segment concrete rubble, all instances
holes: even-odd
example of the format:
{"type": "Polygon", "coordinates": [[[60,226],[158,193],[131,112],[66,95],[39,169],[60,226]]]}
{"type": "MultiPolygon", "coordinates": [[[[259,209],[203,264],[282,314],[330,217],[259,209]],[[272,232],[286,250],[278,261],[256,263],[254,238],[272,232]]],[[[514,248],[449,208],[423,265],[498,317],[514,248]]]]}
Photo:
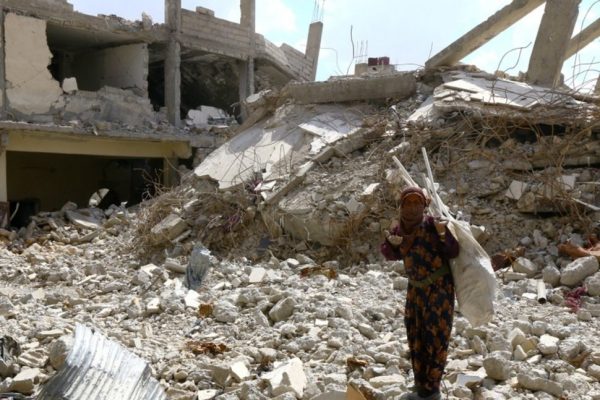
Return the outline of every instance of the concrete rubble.
{"type": "MultiPolygon", "coordinates": [[[[198,399],[296,398],[301,399],[344,398],[347,392],[382,399],[396,398],[409,388],[412,381],[401,308],[407,285],[402,262],[383,262],[377,250],[382,234],[394,217],[394,194],[400,186],[390,155],[399,155],[417,177],[421,161],[410,152],[430,140],[456,140],[444,127],[465,129],[452,110],[437,109],[438,119],[416,121],[409,118],[429,94],[419,93],[396,104],[395,113],[372,106],[360,108],[363,117],[357,118],[356,105],[284,105],[249,129],[255,141],[239,145],[247,131],[210,157],[226,164],[262,141],[255,134],[267,132],[273,148],[239,166],[235,175],[218,175],[220,167],[207,168],[211,158],[185,177],[181,185],[134,210],[115,206],[104,211],[67,204],[60,212],[37,214],[30,227],[2,237],[0,257],[0,332],[19,343],[19,352],[2,358],[2,391],[29,394],[44,390],[47,381],[65,368],[65,355],[77,323],[93,327],[146,361],[169,398],[198,399]],[[277,158],[272,155],[290,143],[298,144],[277,158]],[[315,139],[322,140],[317,152],[310,151],[315,139]]],[[[517,148],[532,146],[510,137],[504,138],[508,151],[492,152],[466,141],[460,143],[461,153],[433,152],[432,161],[444,200],[474,224],[486,227],[478,236],[490,254],[521,246],[523,250],[496,271],[500,287],[496,302],[497,314],[491,323],[474,329],[457,313],[445,382],[449,398],[560,398],[600,399],[599,317],[598,257],[590,256],[573,260],[559,252],[558,244],[584,245],[584,231],[598,229],[597,218],[587,226],[559,207],[546,216],[520,212],[519,201],[541,182],[547,187],[557,178],[562,191],[593,206],[600,203],[594,182],[600,178],[599,170],[576,165],[559,173],[551,168],[528,174],[506,176],[517,148]],[[548,302],[538,303],[538,281],[545,282],[548,302]],[[577,298],[570,295],[585,282],[588,292],[577,298]]],[[[598,217],[594,209],[580,205],[588,215],[598,217]]],[[[554,192],[546,189],[545,196],[551,200],[554,192]]],[[[594,143],[596,132],[586,139],[594,143]]]]}

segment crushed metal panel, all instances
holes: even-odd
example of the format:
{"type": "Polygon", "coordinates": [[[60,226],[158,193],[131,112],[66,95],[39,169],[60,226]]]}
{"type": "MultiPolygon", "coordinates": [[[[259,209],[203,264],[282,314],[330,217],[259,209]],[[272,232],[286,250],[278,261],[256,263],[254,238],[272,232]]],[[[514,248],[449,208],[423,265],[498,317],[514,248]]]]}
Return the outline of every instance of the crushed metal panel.
{"type": "Polygon", "coordinates": [[[42,400],[86,400],[90,399],[105,400],[163,400],[167,399],[163,389],[159,384],[157,380],[152,377],[150,368],[144,360],[130,352],[119,344],[107,338],[99,332],[78,324],[76,328],[74,344],[68,355],[64,366],[43,387],[37,399],[42,400]]]}

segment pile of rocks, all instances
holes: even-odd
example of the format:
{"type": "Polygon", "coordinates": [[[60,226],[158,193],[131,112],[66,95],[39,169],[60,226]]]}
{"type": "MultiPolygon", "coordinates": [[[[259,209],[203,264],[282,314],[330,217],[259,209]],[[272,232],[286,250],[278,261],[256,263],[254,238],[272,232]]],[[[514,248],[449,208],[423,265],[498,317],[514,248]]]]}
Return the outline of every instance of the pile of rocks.
{"type": "MultiPolygon", "coordinates": [[[[34,393],[54,372],[68,349],[68,338],[77,322],[93,326],[147,360],[172,399],[342,398],[349,385],[380,399],[396,398],[412,384],[402,309],[407,282],[401,262],[356,265],[342,270],[334,260],[321,266],[305,255],[255,264],[244,258],[230,261],[209,258],[209,273],[197,292],[184,287],[186,257],[168,258],[162,263],[142,265],[127,248],[128,233],[116,236],[103,231],[89,243],[73,245],[54,242],[45,247],[35,244],[19,255],[4,249],[1,253],[0,319],[3,336],[12,338],[19,348],[2,354],[0,392],[34,393]],[[337,274],[323,273],[328,268],[337,274]]],[[[473,329],[461,315],[456,316],[444,388],[452,398],[509,399],[523,397],[600,399],[600,345],[598,336],[600,303],[597,292],[598,262],[592,256],[564,266],[540,268],[524,258],[518,259],[506,273],[497,298],[497,315],[491,324],[473,329]],[[589,290],[575,315],[565,304],[563,290],[587,281],[589,290]],[[548,304],[537,303],[537,282],[541,276],[549,285],[548,304]]]]}

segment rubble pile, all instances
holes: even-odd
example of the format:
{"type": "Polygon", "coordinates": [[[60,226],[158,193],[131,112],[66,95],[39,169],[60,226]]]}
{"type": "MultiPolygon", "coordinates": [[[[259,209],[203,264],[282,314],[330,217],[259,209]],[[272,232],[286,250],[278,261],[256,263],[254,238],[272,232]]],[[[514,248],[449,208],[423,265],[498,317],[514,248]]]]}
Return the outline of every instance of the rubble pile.
{"type": "Polygon", "coordinates": [[[470,221],[485,249],[492,255],[500,287],[493,322],[474,328],[457,312],[443,390],[452,399],[550,399],[555,398],[600,399],[600,270],[593,235],[598,233],[600,196],[599,188],[597,111],[591,101],[573,111],[577,100],[541,105],[524,104],[513,119],[504,104],[493,105],[473,90],[467,100],[464,85],[444,81],[444,75],[436,82],[422,78],[415,95],[400,102],[361,107],[362,120],[356,127],[351,118],[339,125],[339,106],[327,106],[325,120],[318,106],[259,109],[265,130],[283,129],[281,120],[310,132],[295,139],[304,153],[288,157],[288,174],[249,167],[247,178],[226,188],[213,177],[188,172],[180,185],[135,208],[78,209],[71,203],[58,212],[39,214],[26,229],[0,231],[0,393],[37,394],[67,361],[78,323],[91,327],[146,361],[169,399],[341,399],[349,397],[393,400],[413,386],[403,318],[403,301],[408,283],[402,262],[383,262],[378,249],[383,233],[396,217],[397,193],[402,184],[392,157],[398,157],[419,183],[425,169],[419,153],[422,146],[429,152],[442,199],[459,218],[470,221]],[[346,133],[335,140],[326,139],[334,126],[346,133]],[[570,119],[557,118],[560,107],[569,109],[570,119]],[[309,152],[316,136],[322,141],[317,151],[309,152]]]}

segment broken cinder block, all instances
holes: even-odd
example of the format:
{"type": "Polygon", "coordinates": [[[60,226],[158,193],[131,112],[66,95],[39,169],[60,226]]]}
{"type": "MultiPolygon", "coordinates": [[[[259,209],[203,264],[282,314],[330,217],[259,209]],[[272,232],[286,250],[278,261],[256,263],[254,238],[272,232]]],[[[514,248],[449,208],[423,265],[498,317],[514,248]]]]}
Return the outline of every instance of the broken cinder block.
{"type": "Polygon", "coordinates": [[[175,214],[171,214],[165,218],[151,229],[151,233],[155,242],[160,242],[164,240],[173,240],[181,234],[186,230],[188,226],[185,220],[184,220],[175,214]]]}

